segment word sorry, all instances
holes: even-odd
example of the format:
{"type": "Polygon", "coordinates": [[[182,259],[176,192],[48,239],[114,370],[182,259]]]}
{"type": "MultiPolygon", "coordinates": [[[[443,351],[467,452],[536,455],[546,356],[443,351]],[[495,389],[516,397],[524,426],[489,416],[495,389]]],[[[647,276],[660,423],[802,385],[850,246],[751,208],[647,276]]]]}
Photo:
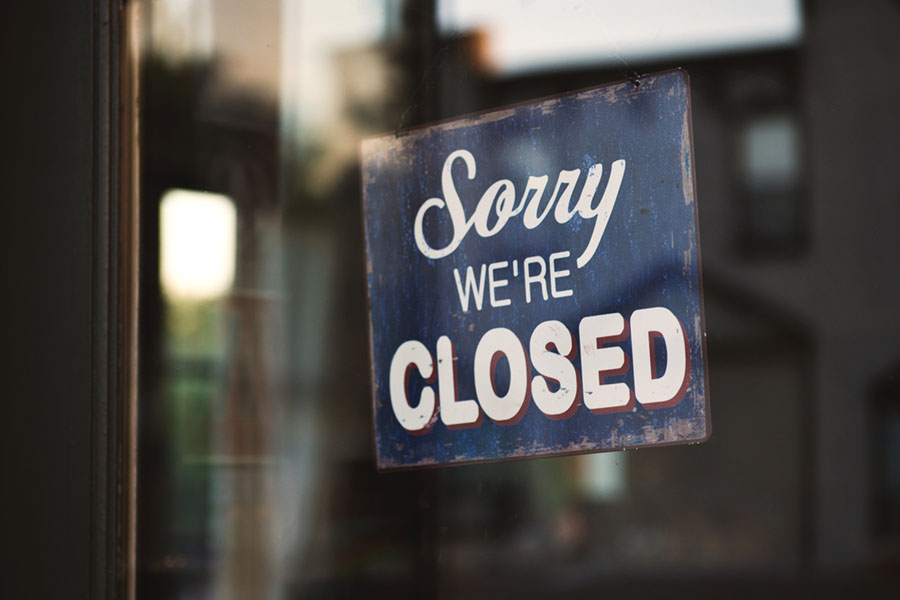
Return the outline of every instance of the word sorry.
{"type": "Polygon", "coordinates": [[[477,427],[482,424],[482,412],[499,425],[515,424],[524,416],[530,398],[547,417],[558,420],[570,418],[582,402],[593,414],[627,411],[633,407],[635,398],[648,409],[677,405],[688,387],[690,358],[686,333],[676,316],[664,307],[636,310],[627,322],[619,312],[585,317],[579,322],[580,374],[573,364],[576,348],[573,336],[563,323],[555,320],[543,321],[532,331],[528,353],[514,332],[502,327],[488,330],[477,344],[472,371],[477,399],[459,400],[457,362],[454,345],[446,335],[437,340],[437,369],[433,356],[423,343],[412,339],[402,343],[395,352],[390,366],[389,387],[392,409],[402,427],[413,434],[425,434],[434,426],[438,417],[450,429],[477,427]],[[634,391],[624,382],[605,383],[605,377],[628,372],[630,362],[621,347],[602,344],[624,340],[631,330],[634,391]],[[502,357],[508,361],[510,377],[508,389],[501,396],[494,381],[495,367],[502,357]],[[409,400],[409,380],[414,369],[426,382],[415,407],[409,400]],[[665,372],[658,376],[655,361],[655,338],[662,338],[666,350],[665,372]],[[538,375],[532,378],[528,358],[538,375]],[[437,395],[432,385],[437,380],[437,395]]]}
{"type": "Polygon", "coordinates": [[[607,225],[612,210],[615,204],[624,174],[626,161],[622,158],[612,163],[606,188],[597,207],[591,206],[604,170],[601,162],[589,168],[578,202],[571,208],[570,203],[574,188],[581,175],[581,169],[561,170],[551,197],[543,210],[540,206],[549,176],[529,176],[520,200],[516,202],[515,185],[508,179],[501,179],[490,185],[481,197],[472,216],[468,219],[453,180],[452,165],[458,158],[464,162],[468,179],[473,180],[476,174],[476,162],[471,152],[461,149],[453,152],[446,158],[442,171],[442,189],[444,198],[430,198],[423,203],[417,212],[414,224],[414,236],[417,247],[424,256],[431,259],[443,258],[453,253],[473,227],[483,239],[497,234],[511,218],[523,213],[523,223],[527,229],[537,228],[554,208],[554,219],[560,224],[567,223],[576,213],[586,220],[594,219],[594,228],[588,245],[576,261],[577,268],[583,267],[594,255],[607,225]],[[452,240],[442,248],[434,248],[425,240],[423,225],[426,213],[432,208],[446,209],[453,229],[452,240]],[[492,207],[497,219],[492,227],[488,223],[492,207]]]}

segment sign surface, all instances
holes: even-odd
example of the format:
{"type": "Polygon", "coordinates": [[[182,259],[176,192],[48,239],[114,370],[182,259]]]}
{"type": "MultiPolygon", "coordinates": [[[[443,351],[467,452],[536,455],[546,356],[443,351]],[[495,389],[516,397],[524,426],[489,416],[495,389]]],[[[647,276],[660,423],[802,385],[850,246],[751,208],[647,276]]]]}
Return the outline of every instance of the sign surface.
{"type": "Polygon", "coordinates": [[[706,440],[709,430],[704,331],[691,134],[689,88],[686,72],[676,70],[643,77],[637,84],[625,82],[466,117],[401,134],[368,139],[361,146],[367,258],[376,460],[381,469],[618,449],[706,440]]]}

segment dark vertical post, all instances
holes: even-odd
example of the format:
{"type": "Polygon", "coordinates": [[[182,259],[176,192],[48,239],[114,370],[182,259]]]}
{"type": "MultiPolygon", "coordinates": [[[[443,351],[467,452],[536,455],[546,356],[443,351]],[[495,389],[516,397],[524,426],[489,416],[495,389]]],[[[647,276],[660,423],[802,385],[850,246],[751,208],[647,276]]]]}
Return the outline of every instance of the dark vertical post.
{"type": "Polygon", "coordinates": [[[0,16],[3,94],[0,127],[3,149],[1,237],[3,241],[3,344],[6,349],[0,388],[3,409],[4,503],[2,528],[7,548],[0,598],[107,598],[121,595],[124,574],[120,553],[121,443],[120,419],[127,410],[119,390],[120,295],[118,291],[119,205],[119,67],[121,7],[117,0],[77,0],[50,8],[32,3],[8,3],[0,16]]]}
{"type": "Polygon", "coordinates": [[[402,8],[402,63],[406,68],[409,96],[402,117],[402,127],[424,124],[436,120],[439,114],[440,82],[440,69],[445,58],[445,51],[439,48],[437,25],[436,2],[430,1],[407,1],[402,8]]]}

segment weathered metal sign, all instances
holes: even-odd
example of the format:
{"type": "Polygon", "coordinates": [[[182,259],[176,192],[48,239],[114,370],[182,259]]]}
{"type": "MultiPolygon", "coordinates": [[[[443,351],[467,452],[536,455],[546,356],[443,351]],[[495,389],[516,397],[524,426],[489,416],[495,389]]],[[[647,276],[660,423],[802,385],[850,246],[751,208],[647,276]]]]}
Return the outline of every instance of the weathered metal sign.
{"type": "Polygon", "coordinates": [[[616,84],[449,121],[402,134],[364,140],[362,154],[376,457],[380,469],[617,449],[705,440],[709,432],[703,313],[693,166],[688,78],[684,71],[670,71],[616,84]]]}

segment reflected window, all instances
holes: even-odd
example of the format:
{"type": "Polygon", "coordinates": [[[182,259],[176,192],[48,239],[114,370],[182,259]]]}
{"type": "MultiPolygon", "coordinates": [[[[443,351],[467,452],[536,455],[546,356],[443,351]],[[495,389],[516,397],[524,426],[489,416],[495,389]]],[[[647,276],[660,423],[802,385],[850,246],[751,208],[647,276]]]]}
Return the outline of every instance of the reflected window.
{"type": "Polygon", "coordinates": [[[777,259],[794,258],[807,250],[811,223],[811,207],[807,194],[807,161],[806,134],[797,77],[802,66],[800,54],[795,50],[786,50],[758,57],[754,64],[724,73],[718,83],[719,89],[715,107],[728,122],[729,165],[725,165],[734,202],[733,212],[734,250],[741,259],[777,259]]]}
{"type": "Polygon", "coordinates": [[[798,184],[800,172],[799,143],[799,133],[795,122],[788,113],[761,116],[749,122],[742,132],[741,145],[741,165],[746,185],[751,188],[760,192],[772,191],[776,192],[790,190],[798,184]]]}
{"type": "Polygon", "coordinates": [[[801,249],[805,241],[808,216],[804,209],[802,183],[802,153],[800,127],[793,113],[786,111],[765,112],[747,118],[738,134],[736,175],[738,191],[741,202],[739,229],[739,245],[742,253],[751,256],[769,256],[795,252],[801,249]]]}

